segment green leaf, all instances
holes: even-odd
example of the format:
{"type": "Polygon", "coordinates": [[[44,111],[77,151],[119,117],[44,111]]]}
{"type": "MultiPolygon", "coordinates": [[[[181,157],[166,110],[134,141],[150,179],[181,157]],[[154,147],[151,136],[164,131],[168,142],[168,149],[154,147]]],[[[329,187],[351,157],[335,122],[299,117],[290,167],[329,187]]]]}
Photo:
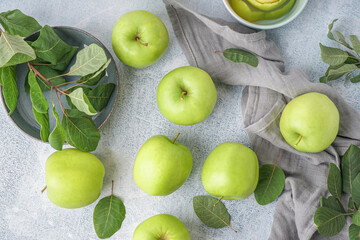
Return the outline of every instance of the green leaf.
{"type": "Polygon", "coordinates": [[[345,213],[345,210],[342,204],[338,199],[333,196],[329,196],[328,198],[320,197],[320,206],[322,207],[326,207],[337,211],[343,213],[345,213]]]}
{"type": "Polygon", "coordinates": [[[62,147],[65,141],[65,131],[63,127],[60,123],[60,120],[55,108],[54,106],[52,110],[54,116],[56,120],[56,125],[49,137],[49,142],[52,147],[57,150],[61,151],[62,149],[62,147]]]}
{"type": "Polygon", "coordinates": [[[327,83],[328,81],[327,76],[323,76],[319,78],[319,82],[323,83],[327,83]]]}
{"type": "Polygon", "coordinates": [[[350,79],[350,80],[352,83],[356,83],[360,82],[360,74],[359,74],[351,78],[350,79]]]}
{"type": "Polygon", "coordinates": [[[7,33],[11,35],[18,35],[22,37],[25,37],[38,30],[41,28],[41,25],[33,18],[24,14],[20,11],[20,10],[17,9],[9,11],[0,13],[0,22],[1,24],[4,28],[7,33]]]}
{"type": "Polygon", "coordinates": [[[9,115],[13,113],[13,112],[16,108],[19,93],[18,92],[17,83],[16,70],[16,66],[12,66],[8,67],[2,68],[1,74],[2,84],[2,91],[5,102],[9,110],[9,115]]]}
{"type": "MultiPolygon", "coordinates": [[[[59,73],[55,70],[48,66],[43,66],[37,65],[39,66],[34,66],[44,77],[48,79],[51,78],[50,82],[55,85],[59,85],[64,83],[66,82],[65,78],[61,77],[57,77],[55,76],[59,76],[59,73]],[[57,78],[52,78],[55,77],[56,77],[57,78]]],[[[51,86],[39,76],[36,76],[37,81],[42,91],[46,91],[51,90],[51,86]]]]}
{"type": "Polygon", "coordinates": [[[3,85],[2,76],[2,74],[3,68],[0,68],[0,85],[3,85]]]}
{"type": "Polygon", "coordinates": [[[259,174],[259,181],[254,193],[256,201],[261,205],[265,205],[270,203],[277,199],[278,196],[282,193],[285,183],[285,174],[280,168],[275,165],[266,164],[260,167],[259,174]]]}
{"type": "Polygon", "coordinates": [[[68,75],[74,75],[85,76],[94,73],[100,69],[107,61],[107,58],[105,53],[103,49],[99,46],[95,44],[92,44],[88,46],[79,51],[79,52],[76,57],[76,61],[74,65],[72,66],[67,74],[68,75]]]}
{"type": "Polygon", "coordinates": [[[82,77],[76,82],[81,83],[87,85],[92,86],[96,85],[105,75],[106,73],[106,69],[110,63],[111,61],[111,59],[109,59],[99,70],[94,73],[82,77]]]}
{"type": "Polygon", "coordinates": [[[348,53],[347,52],[337,48],[333,48],[325,46],[323,46],[320,42],[321,54],[322,60],[326,63],[332,66],[336,66],[342,64],[346,61],[348,57],[348,53]]]}
{"type": "Polygon", "coordinates": [[[224,57],[236,63],[245,63],[251,66],[256,67],[258,66],[258,58],[253,54],[249,52],[239,49],[229,48],[231,49],[227,49],[222,52],[224,57]]]}
{"type": "Polygon", "coordinates": [[[28,78],[28,80],[30,88],[30,96],[33,106],[37,112],[42,113],[47,113],[48,111],[49,106],[47,101],[43,94],[39,85],[36,79],[35,75],[33,71],[29,71],[28,78]]]}
{"type": "Polygon", "coordinates": [[[95,110],[99,112],[104,108],[106,107],[114,89],[116,85],[112,83],[105,83],[107,84],[102,84],[98,85],[95,89],[92,90],[87,93],[86,94],[90,102],[95,109],[95,110]]]}
{"type": "Polygon", "coordinates": [[[96,111],[90,102],[88,98],[85,94],[82,88],[78,88],[68,95],[70,98],[72,103],[78,110],[83,112],[87,114],[88,115],[96,115],[97,113],[96,111]]]}
{"type": "Polygon", "coordinates": [[[327,182],[327,186],[330,193],[332,195],[338,199],[342,198],[341,197],[342,191],[342,178],[341,173],[339,169],[335,164],[331,163],[330,162],[329,174],[328,172],[327,182]]]}
{"type": "Polygon", "coordinates": [[[329,39],[334,40],[335,40],[335,38],[332,32],[331,31],[333,27],[334,23],[339,19],[334,19],[332,23],[328,25],[328,34],[327,35],[329,39]]]}
{"type": "Polygon", "coordinates": [[[18,35],[14,36],[10,35],[5,32],[3,32],[0,37],[0,50],[1,54],[0,63],[0,68],[15,65],[29,61],[34,60],[36,57],[34,50],[19,36],[18,35]]]}
{"type": "Polygon", "coordinates": [[[346,218],[344,214],[332,209],[325,207],[321,207],[316,210],[314,217],[314,222],[316,225],[320,234],[324,236],[334,236],[341,232],[341,231],[345,225],[346,221],[346,218]]]}
{"type": "Polygon", "coordinates": [[[126,211],[123,202],[118,198],[112,195],[100,200],[96,206],[94,210],[93,217],[93,221],[96,234],[101,239],[109,238],[110,237],[119,230],[125,218],[126,211]]]}
{"type": "Polygon", "coordinates": [[[337,31],[335,31],[336,34],[338,38],[340,43],[344,46],[352,50],[353,48],[346,42],[345,38],[341,32],[337,31]]]}
{"type": "Polygon", "coordinates": [[[351,72],[359,69],[358,68],[355,64],[347,64],[335,69],[330,69],[328,74],[328,78],[336,76],[336,78],[338,78],[349,72],[351,72]]]}
{"type": "Polygon", "coordinates": [[[353,199],[355,203],[360,204],[360,174],[357,174],[357,175],[352,182],[352,199],[353,199]]]}
{"type": "Polygon", "coordinates": [[[357,225],[354,224],[350,225],[349,230],[349,240],[360,240],[360,226],[355,226],[357,225]]]}
{"type": "Polygon", "coordinates": [[[45,142],[48,140],[50,132],[49,118],[49,114],[47,112],[45,113],[41,113],[37,112],[35,108],[33,107],[32,106],[33,113],[37,122],[38,122],[41,127],[40,134],[40,136],[43,142],[45,142]]]}
{"type": "Polygon", "coordinates": [[[357,211],[353,214],[352,219],[352,221],[355,225],[360,226],[360,212],[358,211],[357,211]]]}
{"type": "Polygon", "coordinates": [[[352,44],[353,50],[358,54],[360,54],[360,42],[357,36],[355,35],[350,35],[349,37],[352,44]]]}
{"type": "Polygon", "coordinates": [[[354,145],[351,145],[346,152],[342,158],[341,163],[342,178],[343,186],[343,191],[347,193],[352,193],[352,183],[360,171],[360,148],[354,145]]]}
{"type": "Polygon", "coordinates": [[[40,30],[40,35],[37,40],[32,43],[32,46],[35,50],[36,56],[40,58],[44,62],[49,63],[51,68],[62,71],[65,70],[79,47],[73,47],[69,45],[59,38],[59,37],[50,26],[46,25],[40,30]]]}
{"type": "Polygon", "coordinates": [[[358,209],[358,205],[354,202],[352,197],[350,197],[348,203],[348,212],[353,212],[357,210],[358,209]]]}
{"type": "Polygon", "coordinates": [[[100,133],[94,124],[91,118],[79,111],[75,109],[66,109],[66,113],[62,119],[62,126],[64,127],[66,135],[66,141],[71,145],[83,151],[88,151],[86,152],[94,151],[96,148],[100,139],[100,133]]]}
{"type": "Polygon", "coordinates": [[[193,207],[196,214],[203,223],[208,226],[214,228],[222,228],[227,226],[230,227],[230,216],[225,206],[222,202],[219,202],[218,201],[218,199],[208,196],[195,196],[193,199],[193,207]],[[213,205],[217,202],[219,203],[215,206],[213,205]]]}

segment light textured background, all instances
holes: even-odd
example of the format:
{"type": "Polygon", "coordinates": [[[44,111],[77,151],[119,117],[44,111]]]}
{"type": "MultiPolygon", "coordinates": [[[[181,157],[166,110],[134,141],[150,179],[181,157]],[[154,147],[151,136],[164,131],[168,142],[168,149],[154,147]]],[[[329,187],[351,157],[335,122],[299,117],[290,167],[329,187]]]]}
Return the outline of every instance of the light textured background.
{"type": "MultiPolygon", "coordinates": [[[[194,126],[178,126],[166,120],[160,113],[156,104],[156,89],[161,78],[172,69],[188,64],[175,37],[163,3],[159,0],[111,0],[103,1],[91,0],[87,1],[65,0],[61,1],[21,0],[2,0],[0,4],[0,12],[18,8],[27,14],[36,17],[41,24],[74,26],[88,31],[100,39],[111,50],[111,30],[116,21],[123,13],[137,9],[148,10],[159,16],[168,28],[170,36],[169,50],[159,62],[145,69],[140,70],[127,67],[117,61],[121,76],[120,93],[116,108],[109,121],[100,132],[102,136],[98,149],[94,154],[101,159],[106,169],[102,197],[109,195],[111,186],[111,179],[115,179],[115,194],[124,201],[127,212],[122,228],[111,239],[127,240],[132,238],[133,231],[140,222],[155,214],[164,213],[172,214],[180,218],[188,228],[194,240],[268,239],[275,203],[259,207],[253,196],[241,201],[224,201],[232,217],[231,225],[238,230],[237,235],[227,228],[215,230],[204,226],[196,216],[192,208],[192,196],[206,194],[200,180],[201,167],[206,157],[213,148],[224,141],[235,141],[250,146],[249,141],[243,127],[240,105],[242,87],[234,87],[216,83],[218,100],[213,113],[207,120],[194,126]],[[163,134],[171,138],[181,131],[179,141],[189,147],[193,154],[194,160],[193,170],[188,180],[179,190],[167,197],[151,197],[142,192],[135,184],[132,177],[132,168],[136,154],[141,145],[152,135],[163,134]]],[[[0,239],[43,240],[78,239],[97,239],[92,223],[92,215],[96,202],[84,208],[73,210],[62,209],[50,203],[45,194],[41,195],[40,191],[44,185],[44,167],[46,159],[53,151],[49,145],[29,138],[14,126],[4,109],[0,109],[0,239]]],[[[334,0],[324,1],[311,0],[304,11],[296,20],[281,28],[268,31],[268,37],[277,43],[285,57],[287,68],[299,68],[304,70],[314,82],[327,70],[320,57],[319,41],[326,45],[335,45],[326,38],[327,26],[335,17],[340,19],[334,27],[347,34],[360,34],[360,6],[357,0],[338,1],[334,0]]],[[[223,5],[221,0],[179,0],[185,5],[205,14],[234,21],[223,5]]],[[[341,80],[331,83],[357,111],[360,111],[360,85],[345,84],[341,80]]]]}

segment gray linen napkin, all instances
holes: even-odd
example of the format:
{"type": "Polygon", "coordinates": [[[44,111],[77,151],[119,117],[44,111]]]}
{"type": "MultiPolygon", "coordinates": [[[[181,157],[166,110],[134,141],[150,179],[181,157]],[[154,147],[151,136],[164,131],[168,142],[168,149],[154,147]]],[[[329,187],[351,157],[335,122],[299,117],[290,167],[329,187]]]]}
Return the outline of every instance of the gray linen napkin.
{"type": "MultiPolygon", "coordinates": [[[[231,85],[246,85],[242,93],[242,111],[245,129],[249,136],[253,148],[259,157],[260,164],[273,163],[279,153],[278,165],[285,171],[286,181],[284,193],[280,197],[276,206],[270,239],[282,240],[303,239],[319,239],[323,238],[317,233],[313,220],[314,213],[319,204],[319,197],[328,195],[326,184],[329,164],[334,163],[339,165],[341,156],[351,144],[360,145],[360,114],[350,107],[336,91],[325,84],[310,82],[302,71],[296,70],[284,72],[284,63],[275,44],[265,39],[266,35],[264,31],[257,32],[239,24],[226,22],[222,20],[209,18],[187,9],[173,0],[164,0],[170,18],[177,38],[190,64],[203,69],[209,73],[213,79],[231,85]],[[340,112],[340,128],[338,136],[332,145],[324,151],[316,154],[299,152],[286,143],[279,130],[279,120],[282,111],[287,102],[296,96],[313,91],[326,94],[336,105],[340,112]],[[214,54],[218,50],[223,50],[229,48],[241,48],[256,54],[259,60],[258,68],[254,68],[245,64],[234,63],[226,59],[220,54],[214,54]]],[[[348,239],[347,228],[335,239],[348,239]]]]}

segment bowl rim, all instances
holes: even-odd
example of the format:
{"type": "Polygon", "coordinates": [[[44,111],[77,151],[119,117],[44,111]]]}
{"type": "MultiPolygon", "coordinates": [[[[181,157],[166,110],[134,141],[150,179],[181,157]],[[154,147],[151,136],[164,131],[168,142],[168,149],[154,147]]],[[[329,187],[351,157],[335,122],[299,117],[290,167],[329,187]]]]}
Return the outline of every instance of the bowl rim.
{"type": "MultiPolygon", "coordinates": [[[[112,62],[114,63],[116,76],[117,84],[116,93],[114,103],[110,111],[110,112],[106,118],[100,125],[97,129],[100,130],[106,122],[107,122],[115,108],[119,95],[119,88],[120,82],[119,78],[120,78],[119,72],[115,61],[112,55],[105,45],[97,38],[85,30],[74,27],[68,26],[53,26],[50,28],[57,29],[69,29],[84,33],[85,34],[89,36],[99,43],[101,46],[110,57],[112,62]]],[[[8,109],[5,103],[5,102],[2,90],[2,85],[0,85],[0,93],[2,101],[3,106],[6,112],[8,117],[10,118],[12,122],[20,131],[24,133],[31,138],[41,142],[44,143],[50,144],[48,139],[45,143],[42,140],[31,135],[24,130],[18,126],[11,116],[11,115],[8,114],[8,109]]],[[[22,39],[25,39],[41,31],[39,30],[35,31],[22,39]]],[[[65,145],[70,145],[65,141],[64,146],[65,145]]]]}
{"type": "Polygon", "coordinates": [[[241,23],[249,27],[256,29],[264,30],[268,30],[278,28],[283,26],[289,23],[295,19],[304,9],[308,2],[308,0],[301,0],[304,2],[303,4],[297,12],[288,18],[283,21],[269,25],[265,25],[253,23],[246,20],[242,18],[237,14],[235,12],[232,8],[229,3],[229,0],[223,0],[223,2],[226,8],[231,15],[235,18],[241,23]]]}

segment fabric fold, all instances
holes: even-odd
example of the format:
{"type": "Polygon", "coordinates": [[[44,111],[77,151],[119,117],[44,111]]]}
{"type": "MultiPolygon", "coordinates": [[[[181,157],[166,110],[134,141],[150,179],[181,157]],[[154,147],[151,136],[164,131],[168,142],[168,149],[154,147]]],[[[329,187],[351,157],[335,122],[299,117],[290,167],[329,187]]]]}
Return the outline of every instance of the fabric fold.
{"type": "MultiPolygon", "coordinates": [[[[245,129],[249,136],[252,147],[257,154],[260,164],[273,163],[278,155],[279,157],[278,166],[284,170],[286,177],[284,193],[280,196],[275,210],[273,226],[269,239],[279,240],[312,239],[324,239],[317,232],[313,219],[315,211],[319,204],[319,197],[328,195],[326,181],[330,162],[340,165],[340,157],[351,144],[360,145],[360,114],[346,103],[344,99],[332,88],[326,84],[310,82],[303,72],[295,69],[285,72],[284,62],[277,47],[273,42],[266,40],[266,35],[264,31],[257,32],[237,23],[206,17],[186,8],[174,0],[163,0],[165,4],[177,38],[189,63],[208,72],[214,80],[231,85],[244,85],[242,96],[242,111],[245,129]],[[327,95],[335,104],[338,108],[340,113],[340,126],[339,135],[331,146],[323,152],[317,153],[305,153],[297,151],[287,144],[280,133],[279,122],[282,110],[291,99],[307,92],[319,92],[327,95]],[[245,64],[233,63],[215,51],[222,51],[228,48],[239,48],[257,54],[260,64],[255,68],[245,64]]],[[[345,230],[335,239],[347,239],[347,231],[345,230]]]]}

